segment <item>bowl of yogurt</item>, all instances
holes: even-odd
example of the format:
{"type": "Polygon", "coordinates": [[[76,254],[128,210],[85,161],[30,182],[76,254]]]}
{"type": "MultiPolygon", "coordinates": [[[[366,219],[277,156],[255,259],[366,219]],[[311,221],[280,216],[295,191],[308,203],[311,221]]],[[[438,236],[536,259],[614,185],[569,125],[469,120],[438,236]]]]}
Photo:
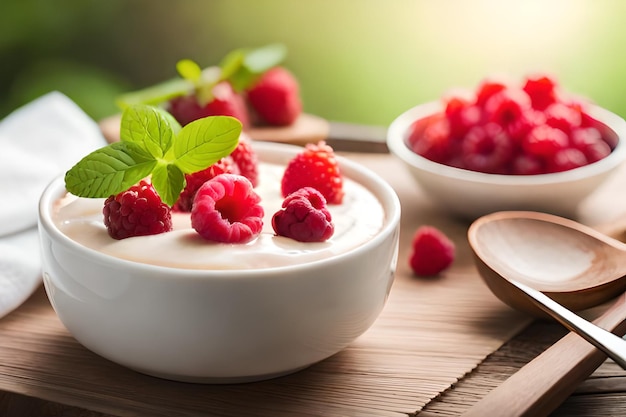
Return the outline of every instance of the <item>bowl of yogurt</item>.
{"type": "Polygon", "coordinates": [[[383,309],[392,285],[397,261],[400,214],[400,203],[393,189],[376,174],[346,158],[338,157],[344,180],[344,203],[329,206],[336,227],[333,236],[325,242],[305,243],[275,235],[271,227],[271,214],[281,206],[280,179],[285,166],[302,148],[296,146],[254,142],[254,148],[259,157],[260,183],[257,189],[265,208],[264,230],[254,241],[241,245],[200,242],[185,216],[173,217],[174,230],[163,234],[115,240],[108,236],[102,221],[102,199],[79,198],[66,192],[63,178],[54,179],[40,199],[39,220],[45,290],[58,317],[74,337],[88,349],[109,360],[142,373],[173,380],[204,383],[236,383],[262,380],[292,373],[330,357],[343,349],[370,327],[383,309]]]}

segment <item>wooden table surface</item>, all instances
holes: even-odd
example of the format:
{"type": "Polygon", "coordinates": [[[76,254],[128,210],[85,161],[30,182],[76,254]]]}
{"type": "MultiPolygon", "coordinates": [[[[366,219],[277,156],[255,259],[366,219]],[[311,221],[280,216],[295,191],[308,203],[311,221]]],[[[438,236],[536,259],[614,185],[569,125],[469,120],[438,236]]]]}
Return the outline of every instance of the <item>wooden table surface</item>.
{"type": "MultiPolygon", "coordinates": [[[[385,309],[372,328],[339,354],[296,374],[259,383],[219,386],[179,383],[141,375],[100,358],[77,343],[57,319],[42,288],[36,292],[22,307],[0,320],[0,416],[100,416],[107,417],[138,416],[276,416],[280,415],[325,416],[458,416],[567,332],[555,323],[534,320],[505,306],[490,293],[477,274],[465,236],[469,223],[448,217],[430,202],[397,160],[387,153],[355,153],[352,147],[344,155],[364,164],[388,180],[398,193],[403,206],[400,255],[396,280],[385,309]],[[435,225],[451,236],[457,245],[457,257],[453,266],[440,277],[426,280],[412,276],[407,264],[409,242],[414,229],[421,224],[435,225]]],[[[558,416],[607,416],[626,415],[626,372],[608,360],[551,415],[558,416]]],[[[622,207],[614,203],[614,193],[626,186],[626,171],[622,171],[581,207],[579,221],[593,225],[619,218],[626,209],[626,199],[622,207]]],[[[494,410],[494,416],[506,416],[506,410],[494,410]]]]}

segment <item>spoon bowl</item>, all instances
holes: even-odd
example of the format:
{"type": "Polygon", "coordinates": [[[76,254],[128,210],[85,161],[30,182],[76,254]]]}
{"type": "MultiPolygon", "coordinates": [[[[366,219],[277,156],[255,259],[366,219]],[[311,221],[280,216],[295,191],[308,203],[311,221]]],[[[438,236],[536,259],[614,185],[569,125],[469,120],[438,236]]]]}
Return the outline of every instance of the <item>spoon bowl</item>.
{"type": "Polygon", "coordinates": [[[603,303],[626,291],[626,244],[589,227],[569,219],[550,214],[526,211],[504,211],[483,216],[472,223],[468,231],[469,244],[473,251],[479,273],[494,295],[511,307],[538,317],[546,317],[545,313],[513,284],[509,280],[520,282],[541,292],[572,311],[580,311],[603,303]]]}

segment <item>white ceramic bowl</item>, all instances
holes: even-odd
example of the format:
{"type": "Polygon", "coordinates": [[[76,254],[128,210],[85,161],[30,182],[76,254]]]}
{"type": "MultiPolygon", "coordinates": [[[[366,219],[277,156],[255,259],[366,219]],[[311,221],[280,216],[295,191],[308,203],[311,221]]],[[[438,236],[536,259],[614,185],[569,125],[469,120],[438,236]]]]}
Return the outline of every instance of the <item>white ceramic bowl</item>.
{"type": "MultiPolygon", "coordinates": [[[[44,192],[40,201],[39,226],[43,251],[43,273],[45,289],[59,318],[76,339],[87,348],[112,361],[143,373],[174,380],[210,383],[234,383],[265,379],[297,371],[339,352],[371,326],[384,306],[393,280],[397,259],[400,213],[399,199],[389,185],[364,167],[339,157],[341,169],[345,176],[365,186],[380,200],[386,216],[382,230],[369,241],[348,252],[305,264],[253,270],[188,270],[156,266],[114,258],[76,243],[58,230],[51,217],[51,207],[65,192],[63,180],[58,178],[44,192]]],[[[286,145],[256,143],[255,147],[262,161],[284,164],[302,148],[286,145]]]]}
{"type": "Polygon", "coordinates": [[[591,106],[587,111],[596,119],[608,127],[616,147],[609,156],[597,162],[572,170],[555,173],[532,175],[506,175],[482,173],[453,167],[434,162],[415,153],[406,145],[410,126],[417,120],[431,116],[442,109],[441,102],[432,102],[413,107],[396,118],[389,127],[387,137],[387,144],[390,151],[405,163],[421,188],[444,210],[454,215],[471,220],[492,212],[508,210],[523,210],[540,211],[570,217],[574,216],[580,203],[594,191],[599,185],[623,163],[626,158],[626,122],[618,115],[596,106],[591,106]]]}

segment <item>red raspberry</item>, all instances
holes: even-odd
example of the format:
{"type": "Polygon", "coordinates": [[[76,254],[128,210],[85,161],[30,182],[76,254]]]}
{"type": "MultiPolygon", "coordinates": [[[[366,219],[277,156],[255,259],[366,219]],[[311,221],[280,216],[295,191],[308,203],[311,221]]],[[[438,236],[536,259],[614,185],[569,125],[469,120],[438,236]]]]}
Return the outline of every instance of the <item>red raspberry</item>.
{"type": "Polygon", "coordinates": [[[127,190],[106,199],[103,210],[104,222],[110,236],[118,240],[130,237],[159,234],[170,231],[172,227],[171,210],[161,199],[152,185],[144,180],[137,185],[133,186],[127,190]]]}
{"type": "Polygon", "coordinates": [[[508,88],[492,95],[486,102],[484,106],[484,110],[487,120],[499,124],[502,128],[506,129],[510,126],[516,126],[524,116],[531,108],[531,102],[529,97],[523,90],[515,88],[508,88]]]}
{"type": "Polygon", "coordinates": [[[545,115],[541,112],[532,109],[528,109],[514,122],[509,124],[505,129],[508,135],[518,143],[521,143],[524,137],[533,129],[538,126],[545,124],[545,115]]]}
{"type": "Polygon", "coordinates": [[[450,266],[455,258],[455,245],[445,234],[435,227],[425,225],[419,227],[415,232],[412,243],[412,250],[409,261],[410,266],[416,276],[435,276],[450,266]]]}
{"type": "Polygon", "coordinates": [[[195,120],[209,116],[231,116],[237,118],[245,128],[249,126],[249,117],[244,98],[234,91],[230,83],[226,82],[221,82],[214,86],[212,92],[214,99],[202,107],[196,96],[192,95],[177,97],[171,100],[168,104],[168,110],[181,125],[185,125],[195,120]]]}
{"type": "Polygon", "coordinates": [[[286,197],[282,204],[282,209],[276,212],[272,218],[272,227],[277,235],[287,237],[302,242],[322,242],[327,240],[334,234],[334,227],[330,213],[327,208],[325,199],[322,194],[312,187],[304,187],[292,193],[286,197]]]}
{"type": "Polygon", "coordinates": [[[284,126],[292,124],[300,114],[302,110],[302,105],[299,93],[299,84],[293,74],[283,67],[274,67],[263,74],[257,83],[250,88],[247,92],[247,98],[252,108],[256,113],[262,123],[279,126],[284,126]]]}
{"type": "Polygon", "coordinates": [[[191,174],[185,174],[185,179],[186,183],[184,188],[175,204],[173,205],[172,210],[180,212],[191,212],[193,203],[197,191],[205,182],[221,174],[228,173],[237,174],[239,173],[238,168],[230,157],[222,158],[222,159],[205,169],[191,174]]]}
{"type": "Polygon", "coordinates": [[[542,157],[550,157],[554,155],[559,151],[568,147],[569,141],[567,134],[559,129],[553,128],[547,125],[542,125],[534,128],[524,139],[522,146],[525,152],[532,155],[542,157]]]}
{"type": "Polygon", "coordinates": [[[570,135],[572,144],[574,147],[582,151],[590,164],[604,158],[611,153],[611,149],[608,143],[603,138],[600,132],[596,128],[590,127],[585,128],[579,128],[572,131],[570,135]]]}
{"type": "Polygon", "coordinates": [[[574,148],[565,148],[557,152],[548,159],[548,172],[559,172],[574,169],[588,164],[587,158],[581,150],[574,148]]]}
{"type": "Polygon", "coordinates": [[[312,187],[318,190],[325,198],[328,204],[341,204],[344,195],[343,186],[343,178],[332,147],[328,146],[323,140],[316,144],[307,144],[304,149],[289,162],[284,172],[281,183],[281,188],[282,196],[284,197],[301,188],[308,187],[312,187]]]}
{"type": "Polygon", "coordinates": [[[556,82],[548,76],[541,75],[534,77],[527,77],[523,89],[529,96],[531,100],[533,108],[537,110],[543,110],[558,100],[556,88],[557,86],[556,82]]]}
{"type": "Polygon", "coordinates": [[[463,159],[465,166],[469,169],[474,171],[490,173],[506,173],[509,163],[513,156],[514,150],[513,140],[506,134],[498,124],[492,123],[486,123],[488,124],[475,126],[468,132],[462,145],[463,159]]]}
{"type": "Polygon", "coordinates": [[[457,138],[462,138],[472,126],[476,125],[481,121],[482,115],[481,109],[463,97],[453,96],[446,100],[444,113],[448,121],[450,136],[457,138]]]}
{"type": "Polygon", "coordinates": [[[512,162],[512,174],[519,175],[532,175],[541,174],[546,172],[544,161],[538,157],[522,153],[517,155],[512,162]]]}
{"type": "Polygon", "coordinates": [[[479,107],[483,107],[489,99],[495,94],[507,89],[507,85],[503,82],[495,80],[491,80],[487,79],[482,82],[478,87],[476,93],[476,97],[475,102],[479,107]]]}
{"type": "Polygon", "coordinates": [[[409,126],[408,130],[408,134],[406,139],[406,143],[412,148],[421,137],[423,135],[426,128],[440,120],[445,116],[441,113],[435,113],[432,115],[428,116],[416,120],[409,126]]]}
{"type": "Polygon", "coordinates": [[[453,141],[450,132],[450,126],[448,120],[442,117],[438,117],[429,121],[427,125],[423,127],[417,124],[413,126],[413,131],[408,139],[412,149],[416,153],[430,160],[442,163],[446,163],[454,153],[454,148],[453,144],[458,141],[453,141]]]}
{"type": "Polygon", "coordinates": [[[257,237],[262,232],[264,211],[260,203],[260,197],[255,192],[249,180],[241,175],[229,174],[222,174],[204,183],[197,191],[191,214],[191,225],[204,239],[224,243],[246,243],[257,237]]]}
{"type": "Polygon", "coordinates": [[[561,103],[553,103],[547,107],[544,111],[546,122],[549,126],[560,129],[565,132],[569,133],[574,129],[581,126],[582,120],[580,109],[561,103]]]}
{"type": "Polygon", "coordinates": [[[258,156],[252,147],[249,139],[243,133],[240,137],[239,142],[235,150],[230,155],[237,166],[239,171],[239,174],[245,176],[252,183],[253,187],[257,186],[259,181],[258,164],[258,156]]]}
{"type": "Polygon", "coordinates": [[[603,139],[609,146],[613,150],[617,144],[618,139],[614,131],[605,124],[599,121],[585,110],[584,104],[580,103],[569,103],[569,105],[574,107],[579,108],[581,115],[581,127],[589,128],[590,127],[598,130],[603,139]]]}

